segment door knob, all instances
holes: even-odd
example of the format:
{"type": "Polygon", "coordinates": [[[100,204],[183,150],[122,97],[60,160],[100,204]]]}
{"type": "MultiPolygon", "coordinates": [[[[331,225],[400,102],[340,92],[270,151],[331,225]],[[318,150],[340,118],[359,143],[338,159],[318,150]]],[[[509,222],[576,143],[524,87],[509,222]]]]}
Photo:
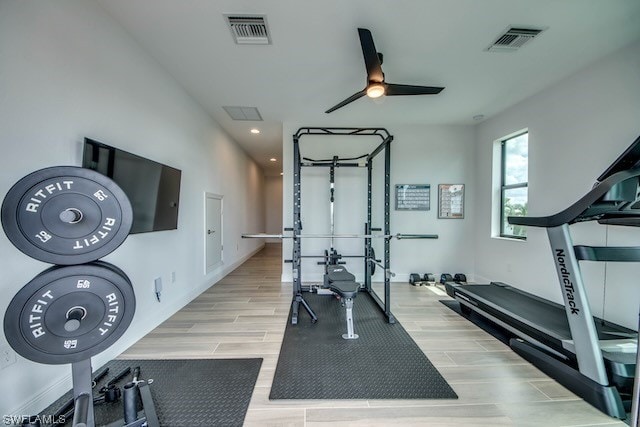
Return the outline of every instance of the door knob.
{"type": "Polygon", "coordinates": [[[215,230],[209,230],[211,229],[207,230],[207,234],[209,235],[215,233],[215,230]]]}

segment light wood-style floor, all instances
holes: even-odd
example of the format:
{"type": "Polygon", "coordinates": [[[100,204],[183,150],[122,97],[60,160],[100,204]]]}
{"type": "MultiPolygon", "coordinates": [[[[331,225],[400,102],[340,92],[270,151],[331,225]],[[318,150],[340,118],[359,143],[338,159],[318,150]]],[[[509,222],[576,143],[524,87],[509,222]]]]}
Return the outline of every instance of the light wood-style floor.
{"type": "MultiPolygon", "coordinates": [[[[625,424],[601,413],[546,376],[491,336],[443,306],[438,300],[449,297],[438,295],[428,288],[399,283],[392,283],[392,311],[459,396],[458,400],[311,400],[269,401],[268,397],[277,362],[291,301],[291,283],[281,283],[280,245],[268,244],[264,249],[200,296],[121,355],[121,358],[236,358],[259,357],[264,360],[245,421],[245,426],[422,426],[609,426],[625,424]]],[[[371,366],[372,370],[382,370],[385,366],[371,366]]]]}

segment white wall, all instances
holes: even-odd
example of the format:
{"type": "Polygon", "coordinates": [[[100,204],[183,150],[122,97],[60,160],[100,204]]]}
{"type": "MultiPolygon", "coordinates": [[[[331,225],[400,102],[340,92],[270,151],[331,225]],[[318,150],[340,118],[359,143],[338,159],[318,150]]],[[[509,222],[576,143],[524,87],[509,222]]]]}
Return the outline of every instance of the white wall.
{"type": "MultiPolygon", "coordinates": [[[[391,230],[392,234],[405,233],[439,234],[438,240],[391,240],[391,270],[397,274],[392,280],[398,282],[407,282],[410,273],[450,273],[463,272],[472,274],[474,267],[473,257],[475,172],[474,167],[474,135],[472,126],[403,126],[387,128],[394,138],[391,144],[391,230]],[[465,219],[437,219],[437,186],[441,183],[465,183],[467,192],[465,219]],[[431,210],[415,212],[394,210],[395,184],[431,184],[431,210]]],[[[367,192],[367,179],[366,168],[337,168],[336,173],[335,234],[363,234],[366,220],[367,192]]],[[[328,233],[330,229],[329,192],[329,168],[303,168],[302,185],[302,221],[304,234],[328,233]]],[[[383,140],[378,137],[346,137],[304,136],[300,139],[301,155],[314,158],[348,157],[368,153],[383,140]]],[[[292,227],[292,139],[283,139],[284,170],[283,223],[285,227],[292,227]]],[[[374,196],[374,225],[383,226],[383,200],[384,168],[383,157],[377,156],[374,165],[373,190],[374,196]]],[[[363,254],[363,240],[337,239],[335,246],[342,255],[363,254]]],[[[330,240],[305,239],[302,243],[302,254],[317,255],[330,247],[330,240]]],[[[316,265],[316,260],[303,260],[303,281],[321,281],[322,267],[316,265]]],[[[360,281],[363,277],[363,262],[348,261],[348,267],[360,281]]],[[[283,135],[293,135],[302,124],[284,123],[283,135]]],[[[292,281],[291,264],[283,264],[283,281],[292,281]]],[[[291,241],[284,240],[283,258],[291,258],[291,241]]],[[[378,258],[382,256],[382,241],[377,239],[374,245],[378,258]]],[[[379,271],[373,279],[383,280],[379,271]]]]}
{"type": "MultiPolygon", "coordinates": [[[[545,230],[529,228],[526,242],[490,238],[492,146],[494,140],[524,128],[529,128],[529,215],[544,216],[556,213],[572,204],[589,191],[596,179],[640,134],[640,43],[636,43],[587,67],[547,89],[477,126],[476,211],[475,254],[477,275],[484,280],[503,281],[551,300],[562,302],[560,290],[545,230]]],[[[594,315],[602,316],[605,299],[604,316],[610,320],[636,329],[640,294],[637,282],[640,266],[630,264],[610,263],[606,266],[600,263],[582,263],[594,315]]],[[[572,227],[575,244],[600,245],[639,245],[640,233],[630,227],[601,226],[597,224],[581,224],[572,227]]]]}
{"type": "MultiPolygon", "coordinates": [[[[137,311],[131,327],[117,343],[94,359],[94,368],[113,358],[227,273],[259,248],[260,241],[239,238],[243,230],[264,228],[263,176],[260,169],[182,89],[169,74],[164,71],[94,2],[64,0],[49,2],[25,1],[0,1],[0,171],[0,198],[20,178],[37,169],[54,165],[80,165],[83,138],[87,136],[183,170],[178,230],[133,235],[114,253],[104,258],[123,269],[131,278],[137,297],[137,311]],[[204,277],[204,195],[206,191],[224,195],[226,214],[224,228],[225,266],[204,277]],[[165,285],[161,303],[155,302],[152,280],[162,276],[165,285]],[[171,272],[176,272],[176,283],[170,283],[171,272]]],[[[5,391],[0,399],[0,415],[36,413],[70,387],[70,366],[48,366],[34,363],[17,356],[17,362],[0,372],[0,388],[5,391]]],[[[12,295],[48,265],[29,258],[13,247],[4,234],[0,232],[0,293],[0,313],[4,313],[12,295]]],[[[0,346],[7,345],[2,333],[0,346]]]]}
{"type": "MultiPolygon", "coordinates": [[[[264,231],[269,234],[282,234],[283,230],[282,205],[282,196],[283,192],[282,185],[282,176],[267,176],[265,179],[265,213],[266,217],[265,220],[266,228],[264,231]]],[[[281,243],[280,239],[265,239],[266,242],[281,243]]]]}

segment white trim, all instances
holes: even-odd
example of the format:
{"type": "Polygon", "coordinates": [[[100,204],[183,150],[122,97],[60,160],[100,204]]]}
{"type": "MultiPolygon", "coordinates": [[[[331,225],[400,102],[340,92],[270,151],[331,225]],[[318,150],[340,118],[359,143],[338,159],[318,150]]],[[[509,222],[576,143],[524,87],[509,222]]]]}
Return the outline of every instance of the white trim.
{"type": "MultiPolygon", "coordinates": [[[[501,213],[502,167],[503,162],[501,145],[503,141],[525,134],[529,134],[529,128],[527,127],[494,140],[492,144],[491,197],[491,212],[490,237],[509,241],[518,240],[526,241],[526,239],[520,239],[501,236],[501,223],[500,225],[501,213]]],[[[527,185],[530,179],[527,176],[527,185]]]]}
{"type": "Polygon", "coordinates": [[[215,193],[205,192],[204,195],[204,220],[203,233],[204,237],[203,241],[204,247],[204,274],[205,276],[214,272],[224,265],[224,196],[215,193]],[[215,199],[220,200],[220,213],[221,229],[219,230],[221,235],[221,257],[220,262],[212,266],[207,266],[207,199],[215,199]]]}
{"type": "Polygon", "coordinates": [[[526,243],[528,241],[525,239],[517,238],[501,236],[497,235],[498,236],[491,236],[492,239],[503,240],[505,241],[518,242],[526,243]]]}

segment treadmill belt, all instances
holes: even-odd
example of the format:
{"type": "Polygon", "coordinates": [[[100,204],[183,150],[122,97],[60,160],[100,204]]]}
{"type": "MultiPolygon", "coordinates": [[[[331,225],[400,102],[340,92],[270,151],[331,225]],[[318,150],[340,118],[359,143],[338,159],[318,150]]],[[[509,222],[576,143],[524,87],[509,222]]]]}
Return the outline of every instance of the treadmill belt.
{"type": "MultiPolygon", "coordinates": [[[[455,290],[473,299],[481,298],[483,303],[489,302],[507,312],[516,319],[520,318],[526,323],[535,325],[538,329],[543,330],[555,338],[561,340],[571,340],[571,335],[568,321],[564,306],[545,300],[507,285],[489,284],[485,285],[465,285],[456,287],[455,290]]],[[[594,317],[597,331],[600,340],[625,338],[624,334],[634,333],[630,330],[594,317]]]]}

